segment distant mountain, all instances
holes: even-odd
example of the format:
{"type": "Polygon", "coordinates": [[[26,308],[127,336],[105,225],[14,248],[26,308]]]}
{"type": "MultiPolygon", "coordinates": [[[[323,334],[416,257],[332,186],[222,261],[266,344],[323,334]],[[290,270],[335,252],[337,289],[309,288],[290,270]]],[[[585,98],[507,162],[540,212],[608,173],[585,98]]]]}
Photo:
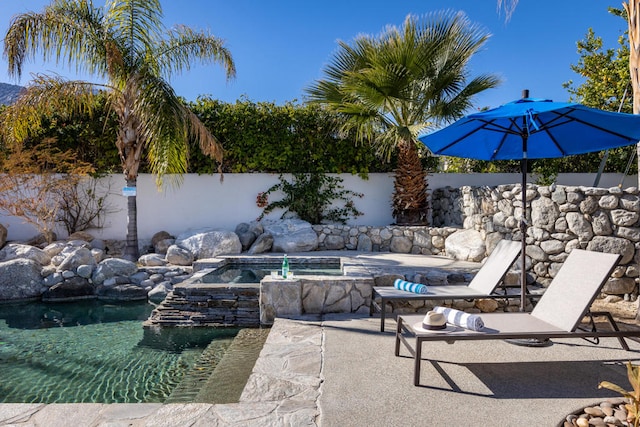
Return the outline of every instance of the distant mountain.
{"type": "Polygon", "coordinates": [[[9,105],[13,103],[19,97],[20,92],[25,88],[21,86],[4,83],[0,83],[0,104],[9,105]]]}

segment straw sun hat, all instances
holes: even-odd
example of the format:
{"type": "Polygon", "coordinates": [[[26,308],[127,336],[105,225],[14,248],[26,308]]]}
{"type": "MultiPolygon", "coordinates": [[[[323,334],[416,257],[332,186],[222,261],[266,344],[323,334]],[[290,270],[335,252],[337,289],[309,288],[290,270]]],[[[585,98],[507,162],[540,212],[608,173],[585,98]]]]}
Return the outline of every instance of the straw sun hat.
{"type": "Polygon", "coordinates": [[[426,314],[422,322],[413,325],[413,329],[418,332],[426,332],[443,333],[450,332],[456,330],[456,327],[447,324],[445,316],[441,313],[433,311],[426,312],[426,314]]]}

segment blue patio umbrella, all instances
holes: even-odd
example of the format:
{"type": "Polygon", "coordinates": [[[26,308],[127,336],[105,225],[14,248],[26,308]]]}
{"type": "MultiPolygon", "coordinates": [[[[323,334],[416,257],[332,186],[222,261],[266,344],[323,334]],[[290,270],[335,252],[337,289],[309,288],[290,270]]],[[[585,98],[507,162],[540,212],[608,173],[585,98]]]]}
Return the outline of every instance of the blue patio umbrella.
{"type": "Polygon", "coordinates": [[[573,103],[562,103],[544,99],[529,98],[525,90],[525,97],[493,109],[469,115],[440,130],[419,138],[430,150],[433,154],[484,160],[520,160],[522,176],[522,202],[523,210],[520,228],[522,235],[521,286],[522,296],[520,310],[525,310],[526,280],[525,262],[526,258],[526,176],[528,159],[554,158],[599,151],[638,143],[640,139],[640,115],[608,112],[573,103]]]}

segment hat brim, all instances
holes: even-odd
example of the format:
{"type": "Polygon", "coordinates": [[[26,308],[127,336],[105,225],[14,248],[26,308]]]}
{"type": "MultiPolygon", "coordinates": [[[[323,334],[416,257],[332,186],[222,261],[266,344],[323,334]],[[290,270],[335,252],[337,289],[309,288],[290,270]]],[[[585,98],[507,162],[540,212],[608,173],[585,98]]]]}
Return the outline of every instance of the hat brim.
{"type": "Polygon", "coordinates": [[[412,325],[412,329],[416,332],[425,333],[447,333],[454,332],[460,329],[459,327],[452,325],[451,325],[447,323],[445,328],[441,329],[427,329],[423,328],[422,323],[423,322],[419,322],[412,325]]]}

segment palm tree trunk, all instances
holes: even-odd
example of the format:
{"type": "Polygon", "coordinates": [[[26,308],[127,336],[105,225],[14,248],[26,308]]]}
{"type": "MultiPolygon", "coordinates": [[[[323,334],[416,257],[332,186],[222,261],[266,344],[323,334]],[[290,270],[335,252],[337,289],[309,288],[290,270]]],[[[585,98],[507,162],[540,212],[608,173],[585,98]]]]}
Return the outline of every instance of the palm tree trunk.
{"type": "Polygon", "coordinates": [[[427,225],[428,204],[427,199],[427,183],[426,178],[427,174],[423,167],[416,147],[414,141],[402,141],[398,146],[398,167],[395,172],[394,191],[392,204],[393,214],[397,224],[402,225],[427,225]]]}
{"type": "Polygon", "coordinates": [[[139,254],[138,235],[137,228],[137,179],[127,179],[127,187],[133,188],[134,195],[127,195],[127,226],[126,245],[124,257],[126,259],[135,262],[139,259],[139,254]]]}

